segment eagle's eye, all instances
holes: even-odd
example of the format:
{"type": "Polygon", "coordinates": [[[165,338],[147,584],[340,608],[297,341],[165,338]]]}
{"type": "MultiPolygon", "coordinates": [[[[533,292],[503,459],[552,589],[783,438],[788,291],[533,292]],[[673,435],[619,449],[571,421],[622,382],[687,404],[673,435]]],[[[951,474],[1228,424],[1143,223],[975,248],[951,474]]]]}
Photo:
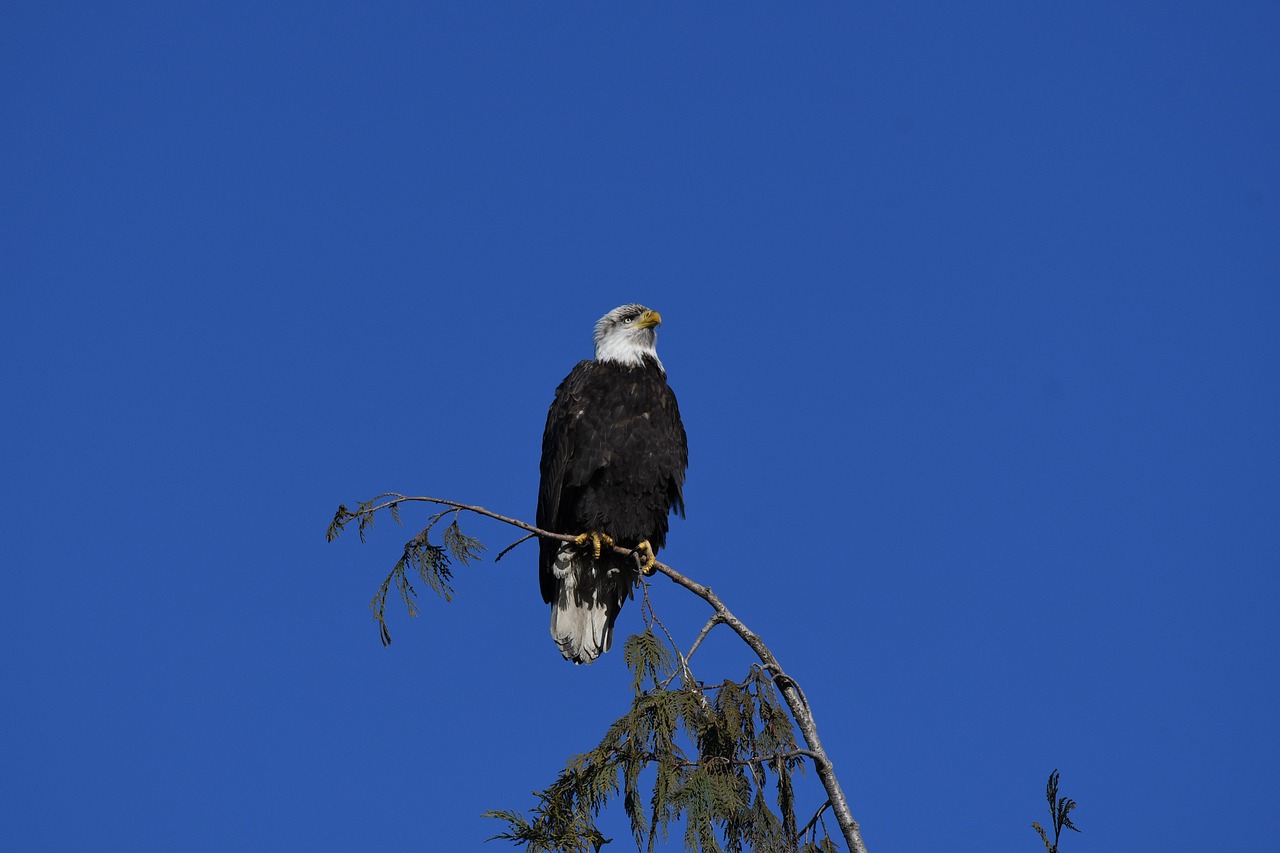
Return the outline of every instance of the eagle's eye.
{"type": "Polygon", "coordinates": [[[623,319],[623,324],[628,325],[632,324],[636,318],[633,316],[629,316],[623,319]]]}

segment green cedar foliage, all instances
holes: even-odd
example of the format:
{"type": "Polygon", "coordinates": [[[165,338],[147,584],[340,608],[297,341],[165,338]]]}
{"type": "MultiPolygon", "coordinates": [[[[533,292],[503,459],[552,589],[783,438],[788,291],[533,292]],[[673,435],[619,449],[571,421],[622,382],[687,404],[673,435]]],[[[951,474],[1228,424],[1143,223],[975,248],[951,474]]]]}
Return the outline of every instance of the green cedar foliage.
{"type": "MultiPolygon", "coordinates": [[[[425,584],[447,602],[451,601],[454,593],[452,585],[451,556],[466,566],[486,548],[480,541],[462,533],[457,521],[460,510],[455,508],[436,513],[429,517],[427,526],[405,544],[403,554],[379,588],[369,605],[378,624],[381,641],[385,647],[392,641],[385,617],[386,605],[390,590],[394,586],[411,617],[416,617],[420,611],[416,603],[417,592],[409,580],[408,571],[413,569],[425,584]],[[442,545],[433,544],[429,538],[434,527],[446,516],[454,516],[441,535],[442,545]]],[[[385,506],[396,523],[400,525],[399,502],[392,500],[380,506],[376,503],[387,495],[375,499],[359,503],[356,511],[351,511],[344,505],[340,505],[327,531],[327,541],[335,540],[350,522],[356,521],[361,542],[365,541],[366,532],[373,524],[375,512],[385,506]]]]}
{"type": "MultiPolygon", "coordinates": [[[[596,748],[572,758],[551,787],[536,793],[538,800],[529,817],[513,811],[492,811],[486,815],[506,822],[507,830],[494,837],[525,845],[528,851],[590,850],[603,840],[593,818],[619,794],[638,849],[654,850],[656,844],[668,841],[673,828],[683,827],[683,847],[690,851],[793,851],[798,849],[792,774],[804,766],[793,727],[770,676],[759,665],[752,665],[743,681],[726,680],[712,687],[692,680],[687,667],[677,667],[679,653],[654,632],[656,621],[650,608],[645,608],[646,629],[625,641],[624,658],[633,675],[631,708],[611,725],[596,748]],[[652,781],[642,793],[641,772],[652,781]]],[[[838,849],[815,841],[806,850],[838,849]]]]}

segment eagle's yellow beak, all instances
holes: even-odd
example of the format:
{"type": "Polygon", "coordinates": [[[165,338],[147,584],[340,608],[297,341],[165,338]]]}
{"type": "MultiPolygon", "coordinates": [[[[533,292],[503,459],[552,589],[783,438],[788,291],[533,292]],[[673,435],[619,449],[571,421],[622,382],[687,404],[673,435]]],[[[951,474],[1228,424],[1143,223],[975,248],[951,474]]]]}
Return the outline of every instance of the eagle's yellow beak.
{"type": "Polygon", "coordinates": [[[640,316],[634,325],[637,328],[651,328],[660,325],[662,321],[661,315],[657,311],[649,310],[640,316]]]}

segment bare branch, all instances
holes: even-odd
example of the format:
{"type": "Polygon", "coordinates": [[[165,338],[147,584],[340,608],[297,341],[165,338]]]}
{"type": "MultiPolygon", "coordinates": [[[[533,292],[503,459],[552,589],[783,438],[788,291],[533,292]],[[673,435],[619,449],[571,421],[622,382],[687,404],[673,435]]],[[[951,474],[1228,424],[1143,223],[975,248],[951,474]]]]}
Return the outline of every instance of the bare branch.
{"type": "Polygon", "coordinates": [[[691,658],[701,644],[709,634],[712,629],[723,622],[718,613],[712,616],[704,626],[691,645],[685,658],[691,658]]]}
{"type": "Polygon", "coordinates": [[[825,810],[831,807],[832,803],[829,798],[817,811],[814,815],[798,832],[796,839],[797,841],[816,826],[822,815],[825,810]]]}
{"type": "Polygon", "coordinates": [[[494,560],[495,563],[499,561],[510,551],[524,542],[536,537],[538,533],[530,533],[525,536],[520,538],[508,546],[498,553],[494,560]]]}

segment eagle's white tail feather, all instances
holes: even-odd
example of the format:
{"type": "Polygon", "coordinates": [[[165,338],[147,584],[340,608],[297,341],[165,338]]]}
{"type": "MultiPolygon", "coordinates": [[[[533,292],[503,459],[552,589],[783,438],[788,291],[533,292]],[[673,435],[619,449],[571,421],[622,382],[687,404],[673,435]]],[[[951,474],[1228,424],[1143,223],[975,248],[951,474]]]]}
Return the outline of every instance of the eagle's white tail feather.
{"type": "Polygon", "coordinates": [[[560,582],[557,597],[551,608],[550,632],[565,659],[580,663],[590,663],[611,647],[613,622],[619,608],[618,603],[609,601],[609,595],[593,576],[604,568],[593,564],[571,548],[565,547],[557,553],[553,567],[554,574],[560,582]],[[578,586],[584,579],[592,590],[585,600],[579,601],[578,586]]]}

